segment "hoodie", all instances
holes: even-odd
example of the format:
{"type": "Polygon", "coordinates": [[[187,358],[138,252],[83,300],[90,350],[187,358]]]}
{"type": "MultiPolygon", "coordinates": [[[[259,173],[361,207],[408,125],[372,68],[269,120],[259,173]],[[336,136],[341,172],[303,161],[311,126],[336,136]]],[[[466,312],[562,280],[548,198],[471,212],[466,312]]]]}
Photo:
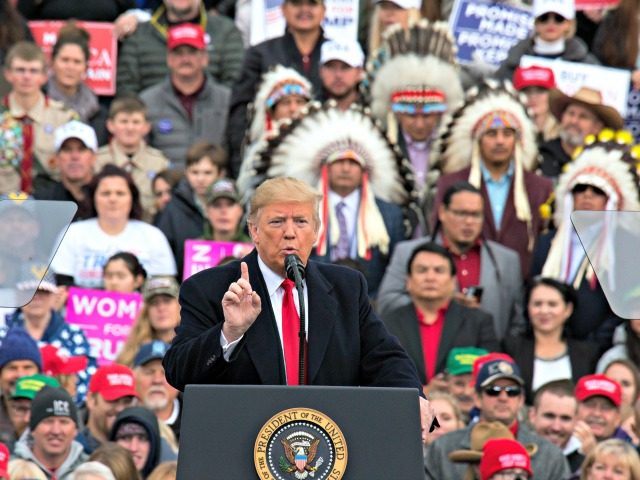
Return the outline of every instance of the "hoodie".
{"type": "Polygon", "coordinates": [[[615,328],[613,339],[613,346],[603,354],[598,362],[596,369],[596,373],[603,373],[604,371],[611,362],[618,359],[628,359],[628,354],[626,344],[626,339],[627,335],[625,326],[626,322],[615,328]]]}
{"type": "Polygon", "coordinates": [[[13,458],[19,458],[32,461],[39,466],[48,479],[65,480],[71,477],[71,475],[78,466],[87,461],[88,457],[84,452],[81,444],[74,440],[72,441],[69,453],[67,457],[60,467],[53,473],[39,461],[34,455],[32,450],[33,438],[28,430],[21,437],[19,441],[16,443],[13,458]]]}
{"type": "Polygon", "coordinates": [[[157,418],[152,411],[144,407],[137,406],[128,408],[118,414],[111,430],[109,440],[115,441],[117,431],[122,424],[133,423],[140,425],[145,429],[149,437],[150,444],[150,448],[147,460],[141,472],[141,476],[145,478],[151,473],[158,464],[164,461],[176,460],[177,457],[168,444],[161,437],[157,418]]]}

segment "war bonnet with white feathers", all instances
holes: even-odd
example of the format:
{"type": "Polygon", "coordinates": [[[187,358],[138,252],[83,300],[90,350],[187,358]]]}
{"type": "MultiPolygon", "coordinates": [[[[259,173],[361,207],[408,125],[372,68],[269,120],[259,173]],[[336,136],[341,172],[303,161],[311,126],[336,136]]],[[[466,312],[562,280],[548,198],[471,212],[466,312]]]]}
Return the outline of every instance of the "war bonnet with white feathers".
{"type": "MultiPolygon", "coordinates": [[[[489,130],[499,128],[513,129],[517,135],[513,157],[514,173],[514,204],[517,218],[531,226],[532,214],[525,186],[523,171],[536,169],[538,153],[535,132],[535,128],[517,94],[510,82],[486,81],[480,88],[474,87],[467,92],[465,104],[453,114],[451,121],[444,132],[438,140],[436,147],[437,156],[433,160],[433,168],[440,170],[444,174],[459,171],[470,166],[469,182],[479,189],[481,184],[481,170],[480,137],[489,130]]],[[[529,237],[529,249],[532,249],[534,239],[531,232],[529,237]]]]}
{"type": "MultiPolygon", "coordinates": [[[[361,189],[362,200],[358,220],[358,255],[365,259],[370,248],[377,247],[383,252],[387,251],[389,237],[374,197],[400,205],[404,208],[406,217],[416,217],[408,212],[417,210],[410,165],[397,148],[392,147],[374,120],[359,107],[352,107],[345,112],[335,107],[332,101],[325,105],[311,104],[303,117],[281,127],[280,134],[269,141],[268,145],[259,155],[256,173],[267,178],[289,176],[300,179],[313,186],[317,186],[323,195],[321,217],[324,227],[331,224],[331,232],[321,231],[318,249],[320,256],[325,253],[327,235],[333,246],[338,238],[337,221],[331,219],[333,212],[328,206],[328,180],[327,165],[333,161],[346,158],[357,162],[363,167],[363,177],[361,189]]],[[[407,232],[413,227],[407,222],[407,232]]]]}
{"type": "MultiPolygon", "coordinates": [[[[367,65],[367,78],[363,85],[368,86],[371,99],[371,107],[374,117],[384,122],[387,128],[396,129],[392,113],[442,113],[455,110],[463,101],[464,96],[455,59],[456,47],[446,22],[431,22],[423,19],[405,30],[399,26],[393,27],[385,34],[385,41],[367,65]]],[[[395,133],[389,136],[395,142],[394,137],[395,133]]]]}
{"type": "Polygon", "coordinates": [[[256,95],[252,105],[253,115],[249,131],[248,143],[252,143],[260,140],[274,128],[273,121],[270,110],[280,98],[286,95],[295,94],[300,95],[308,99],[312,98],[311,91],[311,85],[309,81],[292,68],[288,68],[281,65],[276,65],[275,67],[264,74],[256,95]]]}
{"type": "MultiPolygon", "coordinates": [[[[575,279],[567,278],[569,252],[573,227],[571,223],[570,216],[574,209],[573,189],[579,185],[587,185],[598,188],[607,196],[606,211],[640,211],[638,178],[635,171],[635,161],[628,146],[611,141],[604,142],[598,141],[587,145],[568,166],[566,171],[561,175],[555,191],[555,209],[554,220],[557,227],[557,232],[552,241],[548,256],[542,270],[543,275],[579,285],[585,274],[590,281],[594,273],[590,265],[586,265],[575,279]]],[[[609,274],[613,266],[610,260],[613,256],[611,250],[613,244],[612,231],[605,226],[601,230],[603,238],[597,251],[591,253],[595,256],[590,260],[604,266],[610,264],[609,274]]]]}

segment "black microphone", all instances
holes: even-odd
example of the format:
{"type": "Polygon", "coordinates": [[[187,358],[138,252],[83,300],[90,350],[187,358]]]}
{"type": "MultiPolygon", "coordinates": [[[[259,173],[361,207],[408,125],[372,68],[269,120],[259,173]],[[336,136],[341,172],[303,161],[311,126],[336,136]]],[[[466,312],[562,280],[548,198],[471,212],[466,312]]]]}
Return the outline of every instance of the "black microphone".
{"type": "Polygon", "coordinates": [[[306,334],[305,321],[305,308],[303,290],[303,285],[302,281],[305,275],[305,268],[302,262],[298,256],[294,254],[290,254],[285,257],[285,270],[288,279],[294,282],[297,290],[300,309],[300,313],[299,318],[300,322],[299,327],[299,357],[298,361],[299,365],[299,385],[305,385],[305,350],[306,334]]]}
{"type": "Polygon", "coordinates": [[[294,254],[290,254],[285,257],[285,269],[287,277],[288,278],[295,283],[297,288],[299,282],[303,280],[305,276],[305,268],[302,262],[298,256],[294,254]]]}

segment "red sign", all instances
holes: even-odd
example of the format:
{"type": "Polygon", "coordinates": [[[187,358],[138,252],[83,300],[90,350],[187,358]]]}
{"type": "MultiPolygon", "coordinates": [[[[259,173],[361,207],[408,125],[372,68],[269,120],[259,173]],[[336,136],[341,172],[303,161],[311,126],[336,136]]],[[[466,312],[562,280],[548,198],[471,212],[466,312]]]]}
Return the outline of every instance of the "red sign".
{"type": "MultiPolygon", "coordinates": [[[[86,83],[97,95],[114,95],[116,87],[117,39],[114,33],[114,24],[104,22],[90,22],[78,21],[77,25],[88,31],[90,35],[90,56],[86,83]]],[[[58,31],[67,22],[59,21],[30,21],[29,26],[35,41],[44,51],[49,59],[51,52],[57,40],[58,31]]]]}
{"type": "Polygon", "coordinates": [[[621,0],[575,0],[575,10],[590,10],[605,9],[609,9],[617,7],[621,0]]]}

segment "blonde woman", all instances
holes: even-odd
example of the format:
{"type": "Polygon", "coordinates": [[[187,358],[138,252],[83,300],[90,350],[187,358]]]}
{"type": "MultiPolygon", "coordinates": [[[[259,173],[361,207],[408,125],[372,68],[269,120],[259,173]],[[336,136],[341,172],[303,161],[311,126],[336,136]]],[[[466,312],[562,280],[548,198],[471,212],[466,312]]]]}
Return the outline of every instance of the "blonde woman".
{"type": "Polygon", "coordinates": [[[510,49],[507,57],[496,73],[496,78],[511,80],[515,71],[524,55],[540,56],[551,59],[559,59],[565,61],[592,64],[599,64],[598,60],[590,53],[586,44],[579,38],[575,37],[575,7],[574,0],[560,0],[556,2],[550,2],[543,0],[533,0],[534,29],[531,35],[519,42],[510,49]]]}
{"type": "Polygon", "coordinates": [[[610,439],[597,444],[593,451],[587,456],[583,463],[581,471],[580,480],[602,480],[612,478],[619,480],[640,480],[640,458],[634,447],[630,444],[624,441],[616,439],[610,439]]]}
{"type": "Polygon", "coordinates": [[[457,401],[451,394],[441,391],[434,391],[429,396],[429,400],[432,405],[441,427],[428,435],[427,442],[427,446],[445,434],[464,427],[465,425],[462,412],[457,401]]]}

